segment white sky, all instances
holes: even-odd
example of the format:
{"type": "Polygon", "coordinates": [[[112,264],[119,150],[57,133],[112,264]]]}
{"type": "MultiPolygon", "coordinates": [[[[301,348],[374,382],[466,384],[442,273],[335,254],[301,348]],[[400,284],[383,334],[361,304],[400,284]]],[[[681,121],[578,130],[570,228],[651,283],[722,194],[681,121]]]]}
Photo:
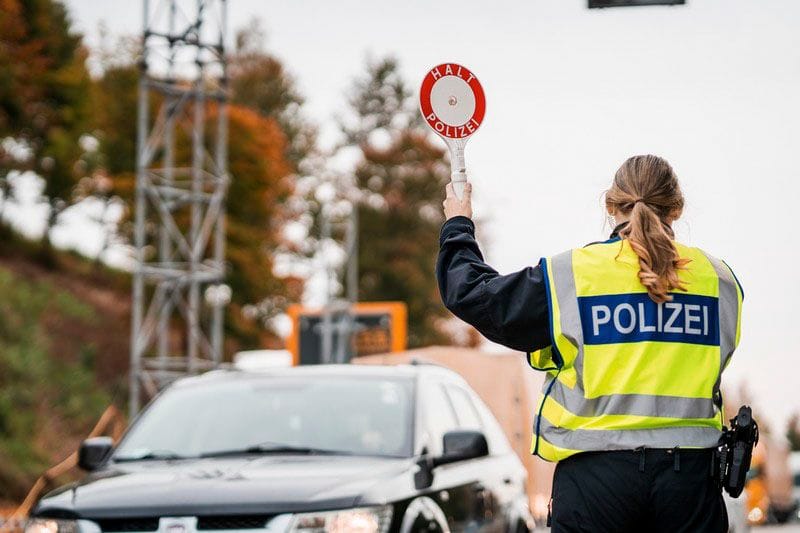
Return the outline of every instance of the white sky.
{"type": "MultiPolygon", "coordinates": [[[[398,57],[408,81],[415,87],[429,67],[448,60],[463,63],[478,75],[488,96],[487,117],[467,148],[467,165],[475,190],[476,215],[489,219],[480,238],[491,241],[487,259],[503,273],[519,269],[547,256],[602,237],[606,231],[599,197],[619,164],[630,155],[649,152],[667,157],[680,175],[688,203],[683,220],[676,227],[680,239],[725,259],[735,270],[746,291],[743,340],[723,382],[731,384],[744,380],[772,422],[781,424],[792,410],[800,410],[800,323],[798,283],[794,279],[800,257],[795,227],[800,193],[800,30],[800,3],[796,0],[687,0],[688,6],[587,10],[586,0],[480,1],[455,0],[386,2],[310,0],[296,1],[231,0],[228,5],[232,30],[259,16],[268,32],[268,48],[284,60],[308,100],[307,113],[323,125],[324,139],[331,139],[334,115],[344,110],[344,97],[353,77],[362,72],[365,58],[390,53],[398,57]]],[[[103,20],[114,34],[141,32],[141,4],[137,1],[66,0],[78,28],[94,40],[98,22],[103,20]]]]}

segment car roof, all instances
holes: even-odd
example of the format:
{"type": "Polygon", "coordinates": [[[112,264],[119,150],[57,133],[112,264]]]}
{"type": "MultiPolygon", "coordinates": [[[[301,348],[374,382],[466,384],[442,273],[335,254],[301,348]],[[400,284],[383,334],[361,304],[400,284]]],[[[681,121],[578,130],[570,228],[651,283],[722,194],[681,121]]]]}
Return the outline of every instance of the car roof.
{"type": "Polygon", "coordinates": [[[464,382],[463,378],[452,370],[432,364],[372,365],[350,364],[331,364],[327,365],[309,365],[259,370],[244,370],[232,368],[213,370],[200,375],[180,379],[173,382],[172,387],[180,387],[204,384],[222,383],[242,380],[309,377],[360,377],[416,379],[422,376],[430,376],[449,381],[464,382]]]}

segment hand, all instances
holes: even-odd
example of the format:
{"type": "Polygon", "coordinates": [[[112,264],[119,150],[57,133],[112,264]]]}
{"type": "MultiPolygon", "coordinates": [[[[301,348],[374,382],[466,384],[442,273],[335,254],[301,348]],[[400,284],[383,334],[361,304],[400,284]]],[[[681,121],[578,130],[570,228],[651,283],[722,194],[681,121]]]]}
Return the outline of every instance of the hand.
{"type": "Polygon", "coordinates": [[[443,203],[444,211],[447,220],[457,216],[464,216],[468,218],[472,218],[472,208],[471,199],[472,185],[468,181],[465,185],[462,199],[459,200],[455,193],[452,182],[446,186],[446,197],[443,203]]]}

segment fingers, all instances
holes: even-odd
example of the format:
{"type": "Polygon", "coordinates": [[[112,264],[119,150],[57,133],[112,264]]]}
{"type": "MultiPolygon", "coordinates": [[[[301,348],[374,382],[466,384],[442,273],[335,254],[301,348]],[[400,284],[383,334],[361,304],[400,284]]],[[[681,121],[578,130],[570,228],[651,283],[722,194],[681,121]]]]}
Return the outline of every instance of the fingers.
{"type": "Polygon", "coordinates": [[[462,201],[463,204],[467,204],[471,201],[472,185],[470,182],[465,183],[464,192],[461,202],[462,201]]]}
{"type": "Polygon", "coordinates": [[[443,202],[444,212],[447,220],[457,216],[464,216],[468,218],[472,218],[472,208],[471,201],[472,185],[468,182],[460,182],[460,185],[463,185],[462,193],[460,198],[456,195],[454,183],[451,181],[446,186],[446,197],[443,202]]]}
{"type": "MultiPolygon", "coordinates": [[[[464,195],[460,200],[463,204],[463,202],[471,200],[472,185],[469,181],[464,184],[464,195]]],[[[454,188],[453,182],[451,180],[446,186],[446,198],[457,198],[454,188]]]]}

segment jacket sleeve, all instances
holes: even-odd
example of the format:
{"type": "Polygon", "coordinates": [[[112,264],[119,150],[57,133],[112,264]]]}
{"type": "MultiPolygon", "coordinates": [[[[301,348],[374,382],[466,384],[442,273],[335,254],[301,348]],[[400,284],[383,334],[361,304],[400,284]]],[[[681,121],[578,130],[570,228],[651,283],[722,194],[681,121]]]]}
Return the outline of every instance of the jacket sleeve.
{"type": "Polygon", "coordinates": [[[515,350],[532,352],[545,348],[551,344],[546,290],[540,265],[529,267],[508,275],[501,275],[485,262],[474,236],[475,227],[472,221],[465,217],[455,217],[445,222],[440,235],[440,249],[437,262],[437,277],[440,293],[445,306],[456,316],[473,326],[488,339],[515,350]]]}

